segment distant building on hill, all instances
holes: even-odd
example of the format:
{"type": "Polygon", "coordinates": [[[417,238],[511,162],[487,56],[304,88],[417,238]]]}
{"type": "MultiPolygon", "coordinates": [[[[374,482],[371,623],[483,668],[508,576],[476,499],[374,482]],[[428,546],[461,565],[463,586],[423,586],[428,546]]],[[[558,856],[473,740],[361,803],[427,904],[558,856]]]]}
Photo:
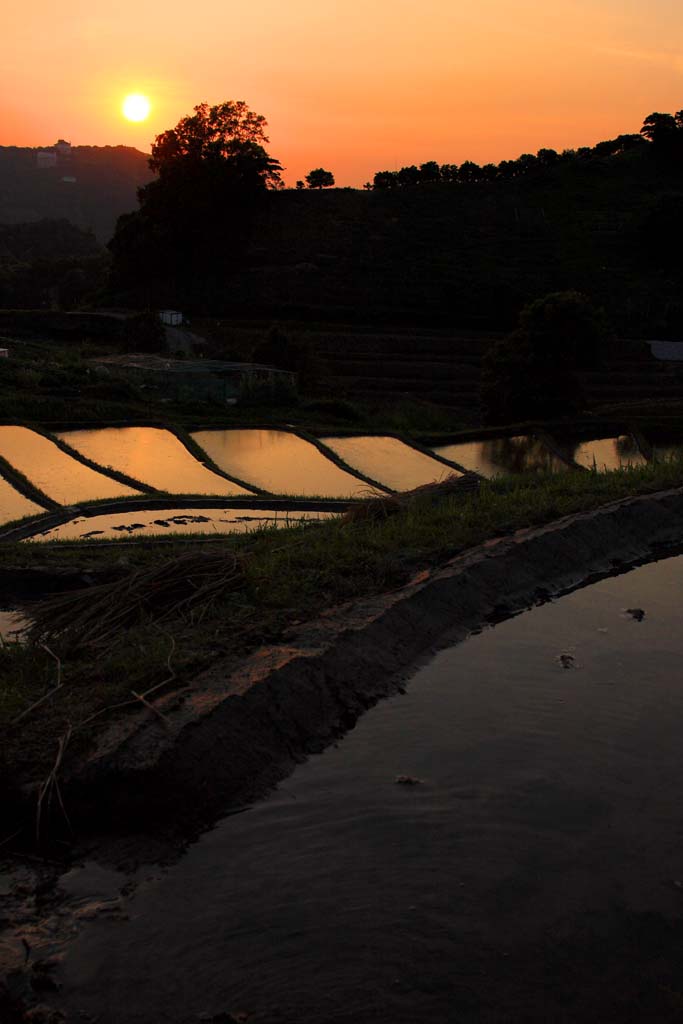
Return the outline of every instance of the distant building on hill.
{"type": "Polygon", "coordinates": [[[36,155],[36,164],[38,169],[47,169],[56,167],[57,161],[57,154],[52,150],[39,150],[36,155]]]}
{"type": "Polygon", "coordinates": [[[179,326],[183,324],[183,315],[181,312],[174,310],[161,310],[159,313],[159,318],[163,324],[170,326],[179,326]]]}
{"type": "Polygon", "coordinates": [[[53,147],[39,150],[36,155],[36,164],[38,169],[47,169],[56,167],[58,164],[62,166],[70,163],[72,156],[72,146],[67,140],[60,139],[53,147]]]}

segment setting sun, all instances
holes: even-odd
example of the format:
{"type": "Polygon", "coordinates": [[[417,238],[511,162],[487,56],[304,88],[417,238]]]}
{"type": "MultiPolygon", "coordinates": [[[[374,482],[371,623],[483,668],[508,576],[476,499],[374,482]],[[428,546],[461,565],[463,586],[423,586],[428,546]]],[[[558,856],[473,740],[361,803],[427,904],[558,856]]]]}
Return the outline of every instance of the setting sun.
{"type": "Polygon", "coordinates": [[[148,116],[151,109],[151,105],[149,100],[145,95],[135,93],[127,95],[124,100],[122,106],[122,112],[126,119],[133,122],[143,122],[148,116]]]}

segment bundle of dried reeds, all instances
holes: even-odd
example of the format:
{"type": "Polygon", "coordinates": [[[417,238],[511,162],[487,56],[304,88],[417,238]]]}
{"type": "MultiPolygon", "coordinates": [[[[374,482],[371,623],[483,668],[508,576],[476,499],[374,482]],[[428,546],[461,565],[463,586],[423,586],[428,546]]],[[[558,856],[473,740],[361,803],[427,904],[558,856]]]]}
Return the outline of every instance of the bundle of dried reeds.
{"type": "Polygon", "coordinates": [[[410,491],[373,497],[349,508],[343,517],[343,521],[352,523],[361,521],[382,519],[397,513],[408,506],[417,499],[428,499],[436,501],[454,494],[462,494],[476,491],[482,482],[476,474],[468,473],[461,475],[452,473],[442,480],[420,486],[410,491]]]}
{"type": "Polygon", "coordinates": [[[110,644],[120,632],[142,621],[163,622],[190,612],[201,614],[213,599],[224,593],[241,588],[244,579],[243,560],[232,553],[190,553],[152,567],[135,571],[120,580],[53,597],[33,605],[30,611],[32,623],[26,630],[28,638],[39,643],[58,637],[72,647],[101,647],[110,644]]]}

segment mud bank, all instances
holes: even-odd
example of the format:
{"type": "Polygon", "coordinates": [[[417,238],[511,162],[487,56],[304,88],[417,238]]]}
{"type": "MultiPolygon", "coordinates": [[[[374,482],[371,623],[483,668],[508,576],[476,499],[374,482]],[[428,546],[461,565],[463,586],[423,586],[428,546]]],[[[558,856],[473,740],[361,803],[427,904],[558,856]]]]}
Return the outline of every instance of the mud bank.
{"type": "Polygon", "coordinates": [[[315,621],[292,629],[283,644],[261,649],[242,662],[218,662],[183,688],[160,698],[153,708],[120,720],[100,737],[97,748],[62,783],[72,820],[116,824],[116,828],[169,821],[198,824],[229,807],[241,805],[261,795],[309,753],[320,750],[353,725],[364,709],[401,685],[401,675],[419,656],[459,641],[485,623],[511,615],[554,594],[573,589],[591,577],[615,572],[678,546],[683,539],[683,488],[621,501],[488,542],[422,574],[400,590],[338,608],[315,621]]]}

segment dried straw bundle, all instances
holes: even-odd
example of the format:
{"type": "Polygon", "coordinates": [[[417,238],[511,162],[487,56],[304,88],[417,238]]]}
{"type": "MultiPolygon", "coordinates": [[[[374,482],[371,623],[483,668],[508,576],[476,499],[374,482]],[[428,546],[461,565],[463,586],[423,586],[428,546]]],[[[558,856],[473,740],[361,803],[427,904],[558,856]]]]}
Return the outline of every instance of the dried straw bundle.
{"type": "Polygon", "coordinates": [[[417,499],[426,499],[437,501],[454,494],[465,494],[478,490],[481,480],[476,474],[470,473],[459,475],[452,473],[442,480],[420,486],[412,490],[399,493],[374,497],[349,508],[343,517],[343,521],[352,523],[361,521],[382,519],[395,514],[404,509],[417,499]]]}
{"type": "Polygon", "coordinates": [[[203,611],[214,598],[226,592],[239,589],[244,582],[243,560],[232,554],[190,553],[151,568],[135,571],[120,580],[49,598],[33,606],[31,610],[32,623],[25,632],[31,640],[41,643],[59,637],[73,647],[100,647],[108,645],[124,630],[142,621],[164,622],[174,616],[203,611]]]}

